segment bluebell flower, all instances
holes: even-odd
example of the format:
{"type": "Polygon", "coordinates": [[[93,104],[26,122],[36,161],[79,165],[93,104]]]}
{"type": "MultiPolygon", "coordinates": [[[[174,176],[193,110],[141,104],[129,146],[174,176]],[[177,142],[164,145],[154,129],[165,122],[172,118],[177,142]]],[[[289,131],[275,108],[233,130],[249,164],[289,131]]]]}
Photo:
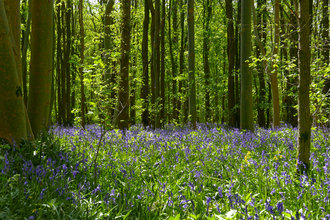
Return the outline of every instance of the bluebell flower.
{"type": "Polygon", "coordinates": [[[40,200],[43,199],[44,195],[45,188],[43,189],[42,190],[39,197],[40,200]]]}
{"type": "Polygon", "coordinates": [[[207,217],[208,215],[209,209],[209,205],[211,201],[211,197],[207,197],[206,201],[207,207],[207,211],[206,209],[207,213],[207,217]]]}
{"type": "Polygon", "coordinates": [[[283,211],[284,211],[284,207],[282,202],[278,202],[276,206],[278,211],[280,214],[281,216],[283,211]]]}
{"type": "Polygon", "coordinates": [[[97,193],[99,191],[100,193],[101,189],[100,191],[100,185],[98,185],[92,192],[93,195],[97,193]]]}
{"type": "Polygon", "coordinates": [[[218,192],[220,197],[223,198],[222,189],[220,185],[218,188],[218,192]]]}
{"type": "Polygon", "coordinates": [[[190,190],[194,192],[194,184],[191,182],[189,182],[188,185],[190,188],[190,190]]]}

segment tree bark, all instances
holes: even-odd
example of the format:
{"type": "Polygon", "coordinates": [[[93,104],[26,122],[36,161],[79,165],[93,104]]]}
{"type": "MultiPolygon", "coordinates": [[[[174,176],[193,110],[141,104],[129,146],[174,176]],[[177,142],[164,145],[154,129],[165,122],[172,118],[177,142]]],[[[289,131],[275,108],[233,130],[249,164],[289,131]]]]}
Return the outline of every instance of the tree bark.
{"type": "Polygon", "coordinates": [[[310,105],[309,93],[310,77],[310,41],[309,37],[310,33],[309,22],[309,0],[300,0],[300,9],[299,30],[300,28],[299,37],[299,52],[298,56],[299,64],[299,77],[298,100],[298,160],[297,173],[308,173],[310,167],[310,163],[309,158],[310,158],[311,132],[310,105]]]}
{"type": "Polygon", "coordinates": [[[210,26],[210,22],[212,10],[211,2],[210,0],[206,0],[206,6],[204,3],[204,9],[205,25],[205,29],[203,39],[204,64],[205,84],[205,90],[206,88],[205,95],[205,120],[207,123],[210,119],[210,75],[209,56],[209,50],[210,46],[209,45],[210,43],[209,38],[210,26]]]}
{"type": "Polygon", "coordinates": [[[53,1],[47,2],[40,0],[31,1],[31,15],[32,21],[31,44],[30,78],[29,89],[28,109],[27,109],[32,129],[35,137],[41,137],[41,132],[46,134],[49,117],[49,112],[51,96],[52,70],[52,61],[53,21],[53,1]]]}
{"type": "MultiPolygon", "coordinates": [[[[280,115],[279,98],[277,70],[277,65],[271,65],[273,66],[273,70],[271,74],[271,79],[272,93],[273,113],[273,127],[278,127],[280,124],[280,115]]],[[[274,10],[275,16],[274,21],[275,19],[275,29],[274,42],[273,59],[273,63],[276,58],[277,58],[279,45],[279,37],[280,33],[279,20],[279,0],[275,0],[275,6],[274,10]]]]}
{"type": "Polygon", "coordinates": [[[154,30],[153,55],[152,63],[153,61],[154,77],[154,86],[153,91],[155,102],[155,128],[159,128],[160,126],[159,113],[159,109],[158,105],[159,99],[158,100],[159,94],[159,61],[158,63],[159,55],[159,35],[160,27],[159,29],[160,13],[160,0],[155,0],[155,4],[154,23],[155,26],[154,30]]]}
{"type": "MultiPolygon", "coordinates": [[[[161,29],[161,63],[160,79],[161,101],[161,105],[160,120],[162,121],[162,125],[166,124],[165,123],[165,20],[166,16],[165,5],[165,0],[163,0],[162,3],[162,10],[161,29]]],[[[176,107],[174,106],[173,106],[174,108],[176,107]]]]}
{"type": "Polygon", "coordinates": [[[227,26],[227,46],[228,66],[228,115],[228,120],[229,126],[234,127],[235,125],[235,114],[234,110],[235,104],[235,100],[234,79],[234,57],[235,53],[234,46],[234,34],[233,21],[233,17],[232,12],[233,8],[232,4],[232,0],[227,0],[226,3],[226,14],[228,23],[227,26]]]}
{"type": "Polygon", "coordinates": [[[187,3],[187,12],[188,34],[188,71],[189,93],[189,115],[191,118],[190,120],[194,129],[196,129],[196,101],[195,70],[195,43],[194,18],[194,0],[188,0],[187,3]]]}
{"type": "Polygon", "coordinates": [[[0,118],[0,137],[9,143],[18,146],[23,139],[27,139],[27,124],[21,84],[19,80],[17,68],[14,53],[18,51],[14,45],[14,41],[13,39],[5,10],[5,6],[3,0],[0,0],[0,48],[2,48],[0,52],[0,115],[3,115],[0,118]]]}
{"type": "Polygon", "coordinates": [[[84,75],[83,71],[84,57],[84,51],[85,47],[84,42],[84,33],[83,14],[83,1],[81,0],[79,0],[79,12],[80,36],[80,65],[81,65],[79,69],[80,77],[80,83],[81,101],[81,125],[84,130],[85,128],[85,100],[84,81],[84,75]]]}
{"type": "Polygon", "coordinates": [[[129,56],[130,50],[130,6],[131,0],[122,0],[122,18],[121,45],[121,49],[120,72],[121,77],[120,84],[120,88],[118,98],[118,103],[117,108],[119,112],[117,116],[118,118],[118,129],[128,129],[129,115],[128,108],[129,110],[129,66],[130,54],[129,56]]]}
{"type": "Polygon", "coordinates": [[[241,4],[241,26],[242,30],[241,39],[241,100],[240,119],[241,125],[240,123],[240,128],[245,130],[254,131],[253,122],[253,109],[252,86],[252,72],[249,66],[249,58],[251,54],[251,7],[252,5],[251,0],[244,0],[241,4]]]}
{"type": "MultiPolygon", "coordinates": [[[[179,63],[179,73],[180,77],[183,77],[184,63],[184,53],[185,49],[184,44],[185,40],[184,21],[184,13],[182,10],[180,14],[181,20],[180,19],[181,35],[180,48],[179,63]]],[[[185,106],[184,108],[185,103],[183,97],[184,97],[183,90],[183,84],[182,80],[179,80],[178,90],[179,96],[177,99],[177,104],[178,112],[181,112],[181,117],[185,122],[185,106]]],[[[181,1],[181,6],[185,5],[184,4],[184,0],[181,1]]]]}
{"type": "Polygon", "coordinates": [[[67,121],[67,125],[72,125],[71,112],[70,93],[71,95],[71,86],[70,81],[71,83],[71,77],[70,73],[71,73],[70,65],[71,45],[71,41],[72,35],[70,26],[71,24],[71,18],[72,2],[71,0],[67,0],[66,19],[67,37],[67,41],[65,54],[66,68],[66,107],[67,107],[66,111],[67,115],[66,114],[67,121]]]}
{"type": "Polygon", "coordinates": [[[148,103],[149,103],[149,84],[148,57],[148,37],[149,17],[149,9],[148,0],[145,0],[144,9],[144,15],[143,30],[142,49],[143,69],[143,79],[144,85],[143,83],[141,94],[141,98],[143,99],[143,103],[142,122],[144,126],[144,127],[149,126],[149,112],[148,107],[149,107],[148,103]]]}

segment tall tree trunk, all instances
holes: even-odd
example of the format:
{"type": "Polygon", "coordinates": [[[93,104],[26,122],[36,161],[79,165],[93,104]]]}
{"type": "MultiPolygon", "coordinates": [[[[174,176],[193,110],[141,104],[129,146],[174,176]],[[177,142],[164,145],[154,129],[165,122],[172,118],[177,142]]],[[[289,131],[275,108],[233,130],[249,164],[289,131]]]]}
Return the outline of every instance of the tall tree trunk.
{"type": "MultiPolygon", "coordinates": [[[[272,65],[274,69],[273,70],[271,74],[271,79],[272,93],[273,113],[273,127],[278,127],[280,124],[280,114],[279,99],[278,84],[277,69],[277,65],[272,65]]],[[[275,6],[274,10],[275,16],[274,21],[275,19],[275,29],[274,42],[273,59],[273,63],[276,58],[278,53],[279,43],[280,28],[279,25],[279,0],[275,0],[275,6]]]]}
{"type": "Polygon", "coordinates": [[[0,73],[0,115],[3,117],[0,117],[0,137],[10,143],[18,146],[23,139],[27,139],[27,125],[26,116],[21,85],[18,75],[17,65],[15,59],[14,52],[20,49],[16,48],[12,37],[10,28],[5,10],[5,6],[3,0],[0,0],[0,73]]]}
{"type": "Polygon", "coordinates": [[[122,18],[121,45],[121,49],[120,72],[121,78],[120,83],[120,87],[118,99],[118,105],[117,107],[119,112],[117,116],[118,118],[118,129],[128,129],[129,111],[128,113],[129,105],[129,64],[130,54],[129,56],[130,50],[130,6],[131,0],[122,0],[122,18]]]}
{"type": "Polygon", "coordinates": [[[238,72],[240,72],[240,58],[241,54],[240,47],[240,39],[241,35],[240,33],[241,13],[241,0],[238,0],[237,9],[236,28],[235,37],[236,44],[235,42],[236,58],[236,63],[235,86],[235,96],[236,94],[235,100],[235,104],[237,107],[235,110],[235,126],[238,127],[240,126],[240,89],[239,76],[238,72]]]}
{"type": "Polygon", "coordinates": [[[66,19],[67,37],[67,41],[65,54],[66,66],[66,107],[67,107],[66,111],[67,115],[66,116],[68,125],[72,125],[71,116],[71,105],[70,100],[71,88],[70,84],[71,80],[70,72],[71,72],[70,68],[70,64],[71,46],[71,40],[72,36],[71,29],[70,24],[71,26],[71,18],[72,2],[71,0],[67,0],[66,19]]]}
{"type": "MultiPolygon", "coordinates": [[[[179,70],[179,75],[182,76],[183,76],[184,66],[184,53],[185,49],[184,44],[185,40],[184,22],[184,14],[183,9],[180,14],[181,20],[180,19],[181,33],[180,49],[179,62],[180,62],[179,65],[180,65],[179,70]]],[[[181,115],[183,119],[185,114],[184,109],[184,100],[182,103],[182,97],[184,97],[183,92],[183,88],[182,90],[183,84],[182,80],[179,80],[178,90],[179,96],[177,99],[177,104],[178,112],[181,112],[181,115]]],[[[181,1],[181,6],[185,5],[184,4],[184,0],[181,1]]]]}
{"type": "Polygon", "coordinates": [[[160,13],[160,0],[155,0],[155,11],[154,15],[155,21],[154,22],[155,27],[154,31],[153,54],[153,58],[154,80],[154,86],[153,91],[155,98],[155,111],[156,109],[155,116],[155,128],[159,128],[160,127],[159,114],[159,109],[158,105],[159,99],[158,101],[159,93],[159,61],[158,63],[159,55],[159,33],[160,27],[159,29],[160,13]]]}
{"type": "Polygon", "coordinates": [[[204,3],[204,9],[205,25],[205,29],[203,38],[203,42],[204,62],[205,86],[206,89],[205,94],[205,121],[208,122],[210,118],[210,76],[209,55],[209,51],[210,45],[209,47],[210,41],[209,43],[210,27],[210,22],[212,10],[211,0],[206,0],[206,6],[204,3]]]}
{"type": "Polygon", "coordinates": [[[61,86],[62,103],[62,107],[61,112],[64,126],[65,125],[67,125],[67,113],[66,115],[67,109],[67,99],[66,80],[66,69],[67,63],[68,61],[66,60],[67,56],[66,39],[66,32],[65,25],[66,27],[65,21],[66,9],[64,1],[61,5],[62,7],[61,14],[62,34],[63,39],[62,44],[62,50],[63,56],[61,64],[61,80],[62,88],[61,86]]]}
{"type": "Polygon", "coordinates": [[[309,37],[310,33],[309,22],[309,0],[300,0],[300,12],[299,27],[300,31],[299,34],[299,52],[298,56],[299,64],[299,72],[298,105],[298,161],[297,172],[300,173],[306,172],[306,175],[309,170],[310,164],[309,158],[310,158],[311,131],[310,108],[309,90],[310,78],[310,42],[309,37]]]}
{"type": "Polygon", "coordinates": [[[227,54],[229,63],[228,72],[228,118],[229,126],[234,127],[235,125],[235,114],[234,110],[235,104],[235,100],[234,79],[234,57],[235,53],[234,46],[234,37],[233,18],[232,11],[233,9],[232,4],[232,0],[227,0],[226,3],[226,12],[228,24],[227,25],[227,54]]]}
{"type": "Polygon", "coordinates": [[[252,3],[251,5],[251,0],[244,0],[241,4],[241,26],[242,30],[241,39],[241,98],[240,121],[241,121],[240,128],[245,129],[254,132],[253,121],[253,109],[252,86],[252,72],[249,66],[250,60],[249,58],[251,54],[251,9],[252,3]]]}
{"type": "Polygon", "coordinates": [[[149,5],[149,9],[151,13],[151,26],[150,30],[151,48],[151,53],[152,51],[151,58],[150,72],[151,82],[151,104],[152,108],[151,109],[150,120],[151,126],[152,124],[155,128],[155,112],[156,101],[155,87],[155,71],[156,71],[154,63],[157,60],[154,47],[155,46],[154,41],[155,43],[155,11],[152,0],[147,0],[149,5]]]}
{"type": "Polygon", "coordinates": [[[171,25],[171,14],[168,15],[168,37],[170,54],[172,73],[172,100],[171,100],[173,112],[172,113],[172,119],[173,119],[177,120],[178,116],[178,110],[179,106],[177,106],[178,94],[176,93],[176,89],[177,81],[175,78],[177,74],[177,61],[174,56],[173,48],[173,44],[178,42],[175,42],[175,38],[177,40],[174,36],[172,40],[172,32],[173,30],[176,34],[175,29],[175,24],[174,24],[176,16],[177,10],[176,11],[177,8],[175,4],[172,9],[172,0],[169,0],[169,13],[173,13],[173,28],[171,25]]]}
{"type": "MultiPolygon", "coordinates": [[[[161,99],[161,106],[162,106],[160,114],[160,118],[162,121],[163,126],[165,123],[165,20],[166,16],[165,5],[165,0],[163,0],[162,3],[162,10],[161,29],[161,66],[160,77],[161,99]]],[[[175,102],[176,101],[172,102],[175,103],[175,102]]],[[[174,106],[173,106],[174,108],[176,107],[174,106]]]]}
{"type": "MultiPolygon", "coordinates": [[[[107,87],[110,91],[110,95],[106,98],[110,100],[110,104],[114,99],[114,91],[111,91],[112,86],[115,84],[115,76],[112,72],[111,74],[110,59],[109,59],[111,52],[112,46],[111,31],[110,26],[112,23],[111,13],[113,9],[114,1],[115,0],[108,0],[105,7],[104,24],[104,61],[105,67],[104,76],[104,80],[107,87]]],[[[107,115],[105,121],[107,127],[109,125],[108,124],[114,113],[113,108],[114,107],[109,104],[109,106],[107,106],[107,115]]]]}
{"type": "MultiPolygon", "coordinates": [[[[289,112],[288,115],[290,122],[293,127],[298,127],[297,110],[295,107],[297,105],[297,101],[294,96],[289,96],[288,99],[288,108],[289,112]]],[[[292,25],[290,29],[291,33],[293,33],[289,36],[291,37],[290,56],[291,59],[299,57],[298,56],[298,42],[298,31],[297,33],[298,26],[294,26],[292,25]]],[[[289,92],[292,93],[296,94],[297,93],[297,89],[294,85],[293,87],[292,84],[298,84],[298,80],[297,77],[293,77],[293,79],[290,79],[290,83],[287,84],[287,91],[291,91],[289,92]]],[[[290,20],[291,18],[291,24],[297,24],[298,22],[298,18],[297,18],[295,13],[291,13],[290,20]]],[[[291,7],[295,9],[295,11],[298,11],[296,3],[296,1],[292,0],[291,1],[291,7]]],[[[295,62],[296,66],[298,66],[298,59],[296,59],[295,62]]]]}
{"type": "MultiPolygon", "coordinates": [[[[136,86],[135,79],[137,76],[137,67],[136,69],[137,61],[136,63],[137,58],[136,54],[133,54],[132,59],[132,66],[133,66],[131,75],[130,86],[130,124],[135,124],[136,120],[136,113],[135,109],[136,109],[135,103],[136,95],[136,86]]],[[[138,28],[138,23],[136,20],[136,18],[133,18],[134,22],[133,29],[132,27],[133,43],[134,45],[138,45],[138,38],[135,32],[138,28]]],[[[134,12],[136,13],[138,7],[137,0],[134,0],[134,6],[135,10],[134,12]]],[[[132,17],[134,17],[134,15],[132,12],[132,17]]]]}
{"type": "MultiPolygon", "coordinates": [[[[61,86],[61,69],[62,57],[61,38],[62,33],[61,16],[61,5],[59,4],[57,6],[57,14],[56,12],[57,18],[57,63],[56,67],[57,77],[57,93],[58,103],[57,120],[59,124],[62,124],[62,113],[61,115],[62,109],[62,105],[61,86]]],[[[61,1],[59,0],[58,0],[57,4],[58,3],[61,1]]]]}
{"type": "Polygon", "coordinates": [[[148,0],[145,0],[144,9],[144,15],[143,30],[142,49],[143,69],[143,79],[144,85],[143,83],[141,94],[141,98],[143,99],[143,103],[142,122],[144,126],[144,127],[149,126],[149,109],[148,111],[149,103],[148,97],[149,95],[149,77],[148,72],[149,74],[148,67],[148,37],[149,17],[149,7],[148,0]]]}
{"type": "Polygon", "coordinates": [[[84,33],[83,14],[83,1],[81,0],[79,0],[79,14],[80,20],[79,18],[80,30],[80,65],[81,65],[79,69],[80,77],[80,83],[81,101],[81,125],[84,130],[85,128],[85,100],[84,81],[84,75],[83,71],[84,57],[84,51],[85,47],[84,42],[84,33]]]}
{"type": "Polygon", "coordinates": [[[189,93],[189,114],[191,118],[191,122],[193,126],[193,129],[196,129],[196,98],[195,67],[195,39],[194,34],[195,36],[194,25],[194,0],[188,0],[187,3],[187,12],[188,34],[188,71],[189,93]]]}
{"type": "Polygon", "coordinates": [[[49,113],[51,94],[52,72],[52,61],[53,21],[53,2],[51,1],[46,2],[41,0],[35,0],[31,2],[32,31],[31,34],[31,50],[30,73],[28,108],[28,113],[32,129],[35,137],[39,137],[42,132],[46,132],[49,118],[49,113]]]}

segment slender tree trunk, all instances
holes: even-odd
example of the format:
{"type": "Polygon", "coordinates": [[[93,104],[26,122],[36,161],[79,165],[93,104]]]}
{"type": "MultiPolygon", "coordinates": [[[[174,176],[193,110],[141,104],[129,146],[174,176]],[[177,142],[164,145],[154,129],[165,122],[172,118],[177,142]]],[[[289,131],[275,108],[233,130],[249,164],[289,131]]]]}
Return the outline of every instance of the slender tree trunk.
{"type": "Polygon", "coordinates": [[[70,68],[70,64],[71,46],[71,40],[72,36],[71,29],[70,24],[71,26],[71,18],[72,2],[71,0],[67,0],[66,19],[67,37],[67,41],[65,54],[66,66],[66,102],[67,100],[66,107],[67,107],[66,111],[67,115],[66,116],[68,125],[72,125],[71,116],[70,93],[71,95],[71,85],[70,87],[71,77],[70,72],[71,72],[70,68]]]}
{"type": "MultiPolygon", "coordinates": [[[[290,45],[291,43],[290,50],[290,57],[291,59],[295,58],[295,63],[297,67],[298,65],[298,59],[296,59],[298,56],[298,44],[297,46],[298,38],[298,31],[297,33],[298,26],[291,26],[290,30],[292,34],[290,34],[291,40],[290,45]]],[[[298,120],[296,114],[297,116],[297,109],[294,107],[297,105],[297,101],[294,96],[289,96],[288,99],[288,107],[289,111],[288,115],[290,122],[293,127],[297,127],[298,125],[298,120]]],[[[291,82],[287,84],[287,91],[291,91],[289,92],[292,93],[296,94],[297,92],[297,88],[291,85],[294,84],[298,84],[298,80],[297,77],[293,77],[295,78],[288,80],[291,82]]],[[[298,19],[295,14],[296,13],[291,13],[290,20],[291,18],[291,24],[296,24],[298,23],[298,19]]],[[[299,11],[297,9],[296,1],[292,0],[291,1],[291,7],[295,9],[295,11],[299,11]]]]}
{"type": "Polygon", "coordinates": [[[178,109],[181,109],[178,105],[178,95],[176,91],[177,80],[175,79],[177,75],[177,59],[175,59],[173,49],[173,44],[177,44],[177,40],[176,36],[172,38],[172,31],[176,33],[175,29],[175,25],[174,23],[176,20],[177,7],[175,6],[174,5],[172,9],[172,0],[169,0],[169,12],[174,14],[173,15],[173,28],[171,25],[171,18],[170,14],[166,17],[168,17],[168,33],[169,39],[168,37],[170,54],[172,73],[172,101],[171,99],[173,112],[172,113],[172,119],[173,119],[177,120],[179,114],[178,109]]]}
{"type": "MultiPolygon", "coordinates": [[[[75,63],[73,63],[71,64],[72,74],[72,87],[71,104],[72,108],[75,108],[76,98],[75,94],[76,94],[75,84],[76,76],[76,67],[77,67],[75,63]]],[[[74,39],[76,39],[76,16],[73,15],[75,15],[73,5],[72,8],[72,12],[71,10],[72,16],[71,14],[72,20],[72,26],[71,24],[72,30],[71,30],[73,38],[74,39]]],[[[76,44],[74,40],[73,43],[71,45],[71,54],[73,55],[78,53],[76,52],[78,47],[77,48],[76,44]]],[[[71,118],[74,118],[74,113],[71,113],[71,118]]]]}
{"type": "Polygon", "coordinates": [[[155,56],[156,56],[154,46],[155,46],[154,41],[155,43],[155,11],[152,0],[147,0],[149,5],[149,9],[151,13],[151,26],[150,30],[151,48],[152,53],[151,56],[150,74],[151,80],[151,103],[152,109],[151,107],[150,121],[151,125],[155,127],[155,113],[156,99],[156,95],[154,91],[155,85],[155,71],[156,71],[154,63],[157,60],[155,56]]]}
{"type": "Polygon", "coordinates": [[[62,35],[63,40],[62,43],[62,50],[63,55],[61,65],[61,80],[62,88],[61,86],[62,103],[62,107],[61,112],[64,126],[65,125],[67,125],[67,117],[66,111],[67,113],[67,99],[66,80],[66,75],[67,57],[66,39],[66,35],[65,22],[66,8],[64,2],[60,5],[62,6],[61,15],[62,35]]]}
{"type": "MultiPolygon", "coordinates": [[[[165,0],[163,0],[162,3],[162,10],[161,29],[161,68],[160,75],[161,81],[160,79],[161,95],[161,106],[162,106],[160,114],[160,118],[162,121],[163,126],[165,123],[165,20],[166,16],[165,5],[165,0]]],[[[176,101],[172,102],[175,103],[175,102],[176,101]]],[[[174,106],[173,106],[174,108],[176,107],[174,106]]]]}
{"type": "Polygon", "coordinates": [[[309,0],[300,0],[300,9],[299,30],[300,28],[299,37],[299,52],[298,56],[299,64],[299,72],[298,107],[298,161],[297,172],[300,173],[306,172],[306,175],[309,170],[310,164],[309,157],[310,159],[311,130],[310,107],[309,91],[310,79],[310,42],[309,37],[310,33],[309,22],[309,0]]]}
{"type": "Polygon", "coordinates": [[[131,0],[122,0],[122,21],[121,50],[120,71],[121,78],[120,85],[120,89],[118,98],[119,104],[117,107],[119,111],[117,116],[118,118],[118,129],[128,129],[129,113],[128,111],[129,107],[129,66],[130,54],[129,56],[130,50],[130,6],[131,0]]]}
{"type": "Polygon", "coordinates": [[[243,0],[241,6],[242,20],[241,26],[242,30],[241,41],[241,102],[240,117],[241,121],[240,128],[248,130],[254,132],[253,121],[253,109],[252,86],[252,72],[249,66],[250,57],[251,53],[251,9],[252,3],[251,5],[251,0],[243,0]]]}
{"type": "MultiPolygon", "coordinates": [[[[179,75],[182,76],[183,76],[184,66],[184,53],[185,49],[184,44],[185,40],[184,21],[184,13],[182,10],[180,14],[181,20],[180,19],[181,33],[180,49],[179,62],[180,62],[179,65],[180,65],[179,70],[179,75]]],[[[178,112],[181,112],[181,116],[183,119],[185,114],[184,107],[184,101],[183,96],[184,98],[183,91],[183,84],[182,80],[179,80],[178,90],[179,96],[177,99],[177,104],[178,112]]],[[[181,6],[185,5],[184,4],[184,0],[181,1],[181,6]]]]}
{"type": "MultiPolygon", "coordinates": [[[[111,72],[110,61],[109,57],[110,57],[112,46],[112,42],[110,25],[113,23],[111,16],[111,13],[113,9],[114,1],[115,0],[108,0],[105,7],[104,24],[104,61],[105,67],[104,76],[104,80],[107,87],[110,91],[110,95],[106,98],[110,100],[110,104],[115,98],[114,91],[111,91],[115,83],[115,77],[114,73],[111,72]]],[[[114,106],[109,105],[108,107],[107,105],[107,115],[105,121],[107,127],[109,123],[109,122],[112,117],[114,113],[113,108],[114,106]]]]}
{"type": "Polygon", "coordinates": [[[205,92],[205,121],[208,122],[210,118],[210,75],[209,56],[209,51],[210,45],[209,47],[210,41],[209,43],[210,22],[212,10],[211,0],[206,0],[206,6],[204,3],[204,9],[205,25],[205,29],[203,39],[204,64],[205,84],[206,91],[205,92]]]}
{"type": "Polygon", "coordinates": [[[235,100],[235,104],[237,107],[235,111],[235,115],[236,121],[235,126],[238,127],[240,126],[240,89],[239,76],[238,72],[240,72],[240,58],[241,54],[240,47],[240,39],[241,35],[240,33],[241,13],[241,0],[238,0],[237,9],[238,14],[237,12],[236,27],[236,32],[235,36],[236,40],[236,65],[235,84],[235,96],[236,94],[235,100]]]}
{"type": "Polygon", "coordinates": [[[235,114],[234,110],[235,104],[235,100],[234,79],[234,57],[235,53],[234,46],[234,37],[233,18],[232,11],[233,9],[232,4],[232,0],[227,0],[226,3],[226,12],[228,24],[227,25],[227,54],[229,63],[228,72],[228,114],[229,112],[228,118],[229,126],[234,127],[235,125],[235,114]]]}
{"type": "Polygon", "coordinates": [[[35,0],[31,2],[32,31],[31,34],[31,50],[30,73],[28,108],[28,113],[32,129],[35,137],[38,137],[47,130],[46,126],[48,125],[51,94],[52,72],[52,61],[53,21],[53,2],[51,1],[45,2],[41,0],[35,0]]]}
{"type": "MultiPolygon", "coordinates": [[[[286,123],[291,123],[289,122],[288,113],[289,113],[288,106],[288,102],[287,104],[288,98],[287,92],[286,90],[285,94],[282,99],[283,100],[282,103],[282,111],[286,113],[284,114],[283,115],[283,119],[284,119],[286,123]]],[[[286,23],[284,19],[284,10],[283,6],[280,5],[280,12],[282,20],[281,25],[281,30],[283,35],[287,35],[288,33],[287,28],[285,24],[286,23]]],[[[282,49],[281,49],[283,57],[284,62],[285,62],[289,61],[288,56],[288,50],[287,52],[288,45],[286,41],[284,41],[282,42],[283,46],[282,49]]],[[[284,72],[285,76],[289,77],[289,70],[285,70],[284,72]]],[[[283,87],[284,90],[288,87],[286,86],[290,83],[286,83],[283,87]],[[285,86],[286,88],[284,88],[285,86]]]]}
{"type": "Polygon", "coordinates": [[[194,25],[194,0],[188,0],[187,3],[187,9],[188,37],[188,71],[189,93],[189,114],[191,118],[190,120],[193,126],[193,129],[196,129],[196,98],[195,67],[195,39],[194,34],[195,36],[194,25]]]}
{"type": "MultiPolygon", "coordinates": [[[[274,65],[274,69],[271,74],[271,79],[272,93],[273,113],[273,127],[278,127],[280,124],[280,114],[279,99],[278,84],[277,69],[277,65],[274,65]]],[[[275,6],[274,10],[275,16],[275,33],[274,42],[273,59],[275,60],[278,54],[279,42],[280,29],[279,24],[279,4],[280,0],[275,0],[275,6]]]]}
{"type": "Polygon", "coordinates": [[[144,126],[144,127],[149,126],[149,109],[148,111],[149,103],[149,77],[148,72],[149,74],[148,67],[148,37],[149,17],[149,9],[148,0],[145,0],[144,9],[145,14],[144,12],[143,32],[142,49],[143,69],[143,79],[144,83],[142,87],[141,96],[142,100],[143,98],[143,103],[142,122],[144,126]]]}
{"type": "Polygon", "coordinates": [[[154,40],[153,45],[154,43],[153,52],[153,59],[154,79],[154,86],[153,91],[155,98],[155,111],[156,109],[155,116],[155,128],[159,128],[160,126],[159,113],[158,101],[159,102],[158,98],[159,96],[159,61],[158,63],[159,55],[159,35],[160,27],[159,29],[160,13],[160,0],[155,0],[155,14],[154,12],[155,21],[154,26],[155,24],[154,35],[154,40]]]}
{"type": "Polygon", "coordinates": [[[80,77],[80,83],[81,101],[81,125],[84,130],[85,128],[85,100],[84,81],[84,75],[83,71],[84,57],[84,51],[85,47],[84,42],[84,33],[83,14],[83,1],[81,0],[79,0],[79,14],[80,20],[79,18],[80,28],[80,65],[81,65],[79,69],[80,77]]]}
{"type": "MultiPolygon", "coordinates": [[[[61,115],[62,109],[62,105],[61,86],[61,69],[62,57],[61,38],[62,33],[61,20],[61,7],[59,3],[57,6],[57,49],[57,63],[56,67],[57,77],[57,89],[58,107],[58,111],[57,120],[59,124],[62,124],[62,113],[61,115]]],[[[60,0],[57,2],[58,4],[60,0]]]]}
{"type": "MultiPolygon", "coordinates": [[[[131,75],[130,86],[130,124],[135,124],[136,120],[135,102],[136,96],[136,86],[135,79],[137,76],[137,67],[136,69],[137,61],[136,63],[137,58],[136,54],[133,54],[132,59],[132,66],[133,66],[131,75]]],[[[132,30],[133,39],[133,43],[134,45],[138,45],[138,39],[135,32],[136,32],[138,24],[135,18],[134,24],[132,30]]],[[[134,0],[134,4],[135,12],[136,13],[138,7],[137,2],[137,0],[134,0]]],[[[132,14],[132,18],[134,16],[133,12],[132,14]]]]}

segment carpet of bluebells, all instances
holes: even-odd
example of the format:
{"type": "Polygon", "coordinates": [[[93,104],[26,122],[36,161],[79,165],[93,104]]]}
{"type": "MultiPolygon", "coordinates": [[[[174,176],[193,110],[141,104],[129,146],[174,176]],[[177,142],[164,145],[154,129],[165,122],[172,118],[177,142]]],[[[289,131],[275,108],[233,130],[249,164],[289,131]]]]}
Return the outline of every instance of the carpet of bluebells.
{"type": "Polygon", "coordinates": [[[196,131],[186,127],[167,126],[163,129],[145,129],[136,125],[126,131],[116,130],[104,131],[96,125],[90,125],[84,130],[76,127],[68,128],[57,126],[51,129],[46,141],[37,141],[25,144],[18,148],[12,148],[1,144],[0,155],[0,219],[170,219],[295,219],[330,219],[330,153],[329,129],[312,128],[311,171],[308,176],[296,174],[297,154],[297,129],[285,126],[275,130],[257,129],[254,134],[211,124],[198,124],[196,131]]]}

